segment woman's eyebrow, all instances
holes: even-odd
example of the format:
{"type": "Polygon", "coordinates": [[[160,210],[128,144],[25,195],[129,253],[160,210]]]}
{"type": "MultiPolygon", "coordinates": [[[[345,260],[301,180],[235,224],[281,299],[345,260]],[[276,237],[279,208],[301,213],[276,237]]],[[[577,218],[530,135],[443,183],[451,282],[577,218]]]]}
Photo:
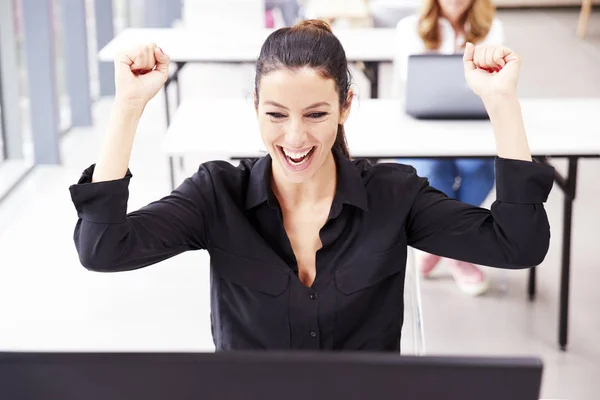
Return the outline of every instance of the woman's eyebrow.
{"type": "Polygon", "coordinates": [[[325,102],[317,102],[305,108],[305,110],[316,108],[322,106],[332,106],[329,103],[325,102]]]}
{"type": "Polygon", "coordinates": [[[267,105],[271,105],[282,108],[286,110],[290,110],[288,108],[274,101],[268,100],[263,104],[267,105]]]}
{"type": "MultiPolygon", "coordinates": [[[[331,105],[327,102],[319,102],[312,104],[311,104],[303,110],[307,110],[315,108],[322,106],[326,106],[331,107],[331,105]]],[[[263,104],[267,105],[271,105],[288,110],[290,109],[283,105],[274,101],[268,100],[263,104]]]]}

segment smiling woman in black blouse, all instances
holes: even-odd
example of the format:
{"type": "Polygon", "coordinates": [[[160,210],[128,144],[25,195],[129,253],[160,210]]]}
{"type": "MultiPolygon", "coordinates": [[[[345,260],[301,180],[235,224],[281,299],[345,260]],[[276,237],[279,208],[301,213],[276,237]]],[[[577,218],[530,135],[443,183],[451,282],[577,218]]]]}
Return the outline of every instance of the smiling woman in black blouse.
{"type": "Polygon", "coordinates": [[[269,36],[262,48],[256,69],[255,104],[262,137],[269,155],[234,166],[222,160],[204,163],[171,194],[134,212],[127,213],[130,155],[137,125],[147,102],[157,93],[166,80],[169,57],[154,45],[141,46],[121,55],[116,62],[116,95],[105,143],[96,164],[85,170],[78,183],[69,188],[78,214],[74,240],[82,264],[92,271],[113,272],[142,268],[189,250],[207,249],[211,258],[212,277],[211,314],[214,340],[217,350],[258,349],[314,349],[399,351],[403,311],[403,296],[407,245],[444,257],[508,269],[527,268],[541,263],[548,250],[550,230],[543,204],[552,188],[554,169],[532,162],[516,94],[520,57],[507,47],[467,45],[464,57],[466,81],[483,100],[490,116],[496,139],[497,200],[489,210],[461,203],[432,188],[412,167],[393,163],[372,165],[365,161],[350,159],[343,128],[353,98],[344,50],[325,22],[305,21],[293,27],[280,29],[269,36]]]}

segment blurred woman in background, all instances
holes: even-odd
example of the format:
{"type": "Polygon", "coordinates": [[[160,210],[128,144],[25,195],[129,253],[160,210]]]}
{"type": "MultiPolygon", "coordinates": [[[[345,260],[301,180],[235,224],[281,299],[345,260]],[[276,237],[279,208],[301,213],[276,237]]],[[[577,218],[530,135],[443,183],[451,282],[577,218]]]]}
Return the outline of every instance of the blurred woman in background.
{"type": "MultiPolygon", "coordinates": [[[[300,6],[297,0],[265,0],[265,8],[268,13],[272,13],[275,8],[279,10],[285,26],[291,26],[295,24],[299,17],[300,10],[300,6]]],[[[266,26],[269,27],[275,27],[273,26],[266,26]]]]}
{"type": "MultiPolygon", "coordinates": [[[[463,53],[467,42],[478,44],[504,44],[504,32],[502,23],[495,17],[495,7],[491,0],[426,0],[419,15],[412,15],[401,20],[397,26],[400,44],[394,64],[394,90],[403,90],[407,77],[407,65],[409,55],[430,53],[447,54],[463,53]]],[[[494,185],[494,161],[490,159],[401,159],[400,162],[412,165],[420,175],[429,179],[431,185],[449,196],[473,205],[480,206],[490,193],[494,185]]],[[[460,289],[467,294],[476,296],[485,293],[490,285],[484,273],[477,266],[466,262],[451,260],[451,272],[460,289]]],[[[430,254],[423,254],[419,259],[418,267],[421,274],[427,277],[441,261],[441,257],[430,254]]]]}

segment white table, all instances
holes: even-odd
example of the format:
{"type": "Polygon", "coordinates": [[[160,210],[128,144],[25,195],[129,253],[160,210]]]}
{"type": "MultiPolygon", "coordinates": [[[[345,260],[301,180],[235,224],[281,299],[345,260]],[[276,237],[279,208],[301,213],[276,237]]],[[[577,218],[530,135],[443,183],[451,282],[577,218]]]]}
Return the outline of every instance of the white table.
{"type": "MultiPolygon", "coordinates": [[[[243,32],[226,30],[220,31],[212,30],[208,32],[195,28],[129,28],[122,31],[99,51],[98,56],[100,61],[112,61],[117,53],[132,46],[155,41],[171,58],[173,62],[234,63],[254,63],[257,59],[262,45],[273,29],[261,29],[253,31],[247,30],[243,32]]],[[[397,50],[398,39],[394,28],[356,28],[354,29],[335,29],[334,32],[344,47],[348,61],[353,62],[391,62],[397,50]]]]}
{"type": "MultiPolygon", "coordinates": [[[[372,160],[409,157],[420,158],[486,157],[496,157],[494,137],[489,121],[426,121],[416,120],[404,114],[402,102],[396,100],[364,99],[355,101],[349,118],[345,126],[348,143],[352,157],[372,160]]],[[[573,202],[575,198],[578,160],[587,157],[600,158],[600,98],[521,99],[522,110],[532,153],[538,162],[549,163],[549,158],[568,158],[568,175],[564,176],[556,173],[555,181],[564,193],[563,248],[560,304],[559,343],[562,350],[566,349],[567,342],[572,212],[573,202]]],[[[251,100],[189,98],[184,100],[175,115],[162,144],[164,152],[169,156],[171,168],[171,184],[175,186],[173,158],[189,154],[201,155],[204,160],[215,159],[229,160],[260,157],[266,153],[261,139],[253,106],[251,100]]],[[[529,296],[532,301],[535,295],[535,268],[531,268],[529,282],[529,296]]]]}
{"type": "MultiPolygon", "coordinates": [[[[383,99],[354,99],[352,109],[344,128],[352,157],[374,159],[404,157],[490,157],[496,155],[494,138],[489,121],[426,121],[414,119],[404,113],[402,101],[383,99]]],[[[265,149],[259,133],[255,110],[251,99],[207,98],[192,97],[182,102],[163,140],[164,151],[171,156],[189,153],[205,155],[209,158],[237,159],[258,157],[264,154],[265,149]],[[202,135],[204,129],[210,138],[202,135]]],[[[521,99],[522,110],[532,153],[537,156],[568,157],[575,155],[579,157],[600,155],[600,99],[583,99],[521,99]]]]}
{"type": "MultiPolygon", "coordinates": [[[[166,106],[167,125],[170,125],[169,100],[167,90],[170,84],[177,81],[179,71],[188,63],[211,63],[252,64],[256,62],[263,43],[274,29],[247,30],[243,32],[227,30],[219,31],[210,30],[209,32],[194,28],[130,28],[122,31],[98,52],[99,61],[112,62],[119,51],[145,43],[154,42],[166,52],[177,67],[164,85],[166,106]]],[[[398,50],[399,42],[394,28],[359,28],[355,29],[336,29],[334,32],[344,47],[348,63],[362,63],[363,69],[371,84],[371,97],[378,98],[379,65],[386,62],[391,63],[398,50]]],[[[180,102],[181,95],[177,84],[177,106],[180,102]]]]}

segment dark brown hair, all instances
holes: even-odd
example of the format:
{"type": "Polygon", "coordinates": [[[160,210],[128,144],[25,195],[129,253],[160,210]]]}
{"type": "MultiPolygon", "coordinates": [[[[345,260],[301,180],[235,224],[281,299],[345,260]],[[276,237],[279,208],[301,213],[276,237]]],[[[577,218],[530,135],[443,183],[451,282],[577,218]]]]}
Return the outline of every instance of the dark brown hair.
{"type": "MultiPolygon", "coordinates": [[[[256,66],[255,84],[256,104],[258,106],[258,90],[261,77],[272,71],[284,68],[293,69],[308,67],[315,69],[320,76],[334,80],[339,97],[340,112],[347,106],[347,98],[351,83],[351,78],[344,49],[326,22],[318,20],[304,20],[293,26],[279,29],[270,34],[263,45],[256,66]]],[[[334,147],[343,153],[346,157],[350,158],[343,125],[339,124],[334,147]]]]}

